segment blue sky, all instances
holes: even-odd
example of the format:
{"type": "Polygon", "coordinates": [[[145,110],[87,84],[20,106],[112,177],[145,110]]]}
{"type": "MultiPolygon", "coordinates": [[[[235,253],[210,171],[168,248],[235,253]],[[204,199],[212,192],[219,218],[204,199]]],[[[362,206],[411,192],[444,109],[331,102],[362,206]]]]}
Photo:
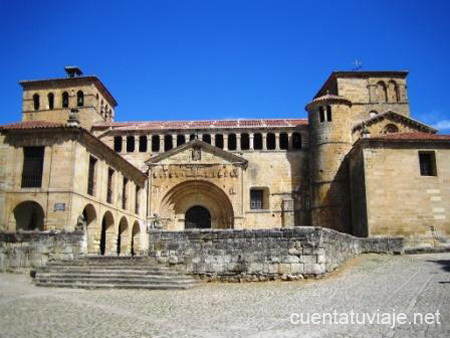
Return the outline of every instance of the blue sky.
{"type": "Polygon", "coordinates": [[[0,60],[2,67],[0,79],[0,124],[20,120],[21,89],[17,81],[64,76],[64,65],[78,65],[87,74],[98,75],[118,100],[117,121],[244,118],[306,117],[305,106],[333,70],[350,70],[356,58],[362,61],[364,70],[409,70],[409,95],[413,117],[450,133],[450,105],[447,81],[450,77],[449,63],[450,47],[450,1],[282,1],[208,0],[200,1],[136,1],[44,1],[0,0],[0,60]]]}

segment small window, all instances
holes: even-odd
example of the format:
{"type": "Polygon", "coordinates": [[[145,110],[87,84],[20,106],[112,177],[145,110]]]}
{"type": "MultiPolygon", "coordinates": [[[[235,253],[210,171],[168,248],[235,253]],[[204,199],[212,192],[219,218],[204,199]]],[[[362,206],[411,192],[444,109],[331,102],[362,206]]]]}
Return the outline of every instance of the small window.
{"type": "Polygon", "coordinates": [[[269,133],[267,134],[266,145],[268,150],[274,150],[276,145],[275,144],[275,134],[271,133],[269,133]]]}
{"type": "Polygon", "coordinates": [[[135,151],[135,137],[133,136],[127,136],[126,139],[127,145],[126,143],[127,152],[130,153],[135,151]]]}
{"type": "Polygon", "coordinates": [[[197,138],[196,134],[190,134],[189,139],[191,141],[197,139],[197,138]]]}
{"type": "Polygon", "coordinates": [[[122,137],[120,136],[115,136],[114,139],[114,150],[117,152],[121,152],[122,150],[122,137]]]}
{"type": "Polygon", "coordinates": [[[80,107],[84,106],[84,95],[83,90],[82,92],[81,90],[77,92],[77,106],[80,107]]]}
{"type": "Polygon", "coordinates": [[[254,136],[254,149],[257,150],[261,150],[263,148],[262,135],[261,133],[255,133],[254,136]]]}
{"type": "Polygon", "coordinates": [[[179,134],[178,136],[177,134],[177,147],[182,145],[183,144],[187,143],[186,142],[185,137],[185,135],[183,135],[179,134]]]}
{"type": "Polygon", "coordinates": [[[21,188],[40,188],[42,184],[43,169],[44,155],[44,147],[24,147],[23,149],[24,157],[22,173],[22,177],[21,188]]]}
{"type": "Polygon", "coordinates": [[[420,172],[421,176],[437,176],[436,158],[435,153],[434,151],[424,152],[420,151],[419,154],[420,172]]]}
{"type": "Polygon", "coordinates": [[[250,190],[250,209],[255,210],[259,210],[263,209],[264,203],[263,205],[264,200],[263,202],[264,193],[262,189],[254,189],[250,190]]]}
{"type": "Polygon", "coordinates": [[[62,107],[65,108],[69,107],[69,94],[67,92],[63,92],[62,95],[62,107]]]}
{"type": "Polygon", "coordinates": [[[160,150],[160,136],[158,135],[153,135],[152,138],[152,152],[159,152],[160,150]]]}
{"type": "Polygon", "coordinates": [[[147,152],[147,136],[143,135],[142,134],[139,138],[139,152],[147,152]]]}
{"type": "Polygon", "coordinates": [[[324,122],[325,120],[325,112],[323,107],[321,107],[323,106],[319,107],[319,118],[320,122],[324,122]]]}
{"type": "Polygon", "coordinates": [[[140,187],[138,186],[136,186],[135,195],[135,214],[139,214],[140,208],[139,197],[140,199],[140,187]]]}
{"type": "Polygon", "coordinates": [[[108,172],[107,191],[107,203],[112,203],[113,189],[113,183],[114,175],[115,171],[113,169],[109,168],[108,167],[108,172]]]}
{"type": "Polygon", "coordinates": [[[55,109],[54,108],[54,95],[53,93],[49,93],[48,96],[48,108],[51,110],[55,109]]]}
{"type": "Polygon", "coordinates": [[[280,133],[279,139],[280,141],[280,149],[287,150],[289,145],[288,141],[288,137],[287,133],[280,133]]]}
{"type": "Polygon", "coordinates": [[[399,131],[398,127],[395,125],[393,124],[389,124],[385,126],[384,131],[383,129],[384,134],[389,134],[398,133],[399,131]]]}
{"type": "Polygon", "coordinates": [[[223,149],[224,145],[224,141],[223,136],[222,134],[216,134],[215,137],[215,146],[219,148],[223,149]]]}
{"type": "Polygon", "coordinates": [[[122,209],[126,210],[127,206],[128,192],[128,180],[127,178],[123,178],[122,191],[122,209]]]}
{"type": "Polygon", "coordinates": [[[327,121],[330,122],[332,121],[332,111],[331,106],[327,106],[326,109],[326,111],[327,121]]]}
{"type": "Polygon", "coordinates": [[[292,135],[292,145],[293,149],[301,149],[302,147],[301,133],[295,132],[292,135]]]}
{"type": "Polygon", "coordinates": [[[38,94],[34,94],[33,97],[34,110],[39,110],[40,106],[40,96],[38,94]]]}
{"type": "Polygon", "coordinates": [[[206,143],[211,144],[211,135],[209,134],[203,134],[202,136],[202,140],[206,143]]]}
{"type": "Polygon", "coordinates": [[[172,149],[173,148],[173,144],[172,135],[165,135],[164,138],[164,150],[167,151],[172,149]]]}
{"type": "Polygon", "coordinates": [[[95,175],[96,169],[97,159],[91,156],[89,160],[88,182],[88,184],[87,193],[92,196],[94,196],[95,192],[95,182],[96,184],[95,175]]]}
{"type": "Polygon", "coordinates": [[[241,150],[249,150],[250,146],[249,138],[249,134],[248,133],[245,133],[241,134],[241,150]]]}
{"type": "Polygon", "coordinates": [[[229,134],[228,137],[228,150],[236,150],[237,143],[236,134],[229,134]]]}

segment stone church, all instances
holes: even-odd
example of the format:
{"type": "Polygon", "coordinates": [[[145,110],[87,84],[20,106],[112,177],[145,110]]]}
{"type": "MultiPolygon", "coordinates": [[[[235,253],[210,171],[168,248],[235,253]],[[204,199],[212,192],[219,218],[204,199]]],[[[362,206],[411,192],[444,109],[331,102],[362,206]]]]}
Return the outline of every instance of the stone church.
{"type": "Polygon", "coordinates": [[[308,119],[279,119],[180,121],[115,122],[116,100],[97,76],[85,76],[78,67],[66,67],[67,77],[19,82],[23,89],[22,122],[0,126],[0,229],[7,231],[40,231],[85,229],[87,252],[108,255],[126,255],[144,253],[148,250],[148,228],[159,228],[171,231],[201,228],[224,229],[261,229],[300,226],[321,226],[362,237],[401,236],[411,239],[427,240],[450,235],[450,135],[439,135],[435,129],[411,118],[407,92],[407,71],[334,71],[306,107],[308,119]]]}

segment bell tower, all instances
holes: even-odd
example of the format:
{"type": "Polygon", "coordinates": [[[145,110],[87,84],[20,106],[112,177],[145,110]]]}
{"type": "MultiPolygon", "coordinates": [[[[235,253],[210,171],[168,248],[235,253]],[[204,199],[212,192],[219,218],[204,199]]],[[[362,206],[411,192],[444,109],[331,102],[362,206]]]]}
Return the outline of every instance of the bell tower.
{"type": "Polygon", "coordinates": [[[46,121],[62,123],[67,123],[70,116],[71,112],[77,111],[81,127],[90,130],[93,124],[104,122],[112,122],[114,118],[117,102],[101,81],[95,76],[85,76],[79,67],[69,66],[65,68],[67,76],[59,78],[25,81],[19,82],[23,89],[22,118],[23,121],[46,121]]]}

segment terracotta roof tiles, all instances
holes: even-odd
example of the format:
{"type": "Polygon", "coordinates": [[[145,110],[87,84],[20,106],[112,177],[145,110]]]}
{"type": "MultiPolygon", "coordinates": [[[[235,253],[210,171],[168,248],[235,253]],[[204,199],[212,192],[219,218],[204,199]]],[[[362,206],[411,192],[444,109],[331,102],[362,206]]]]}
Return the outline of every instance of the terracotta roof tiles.
{"type": "Polygon", "coordinates": [[[2,125],[0,125],[0,130],[17,130],[38,129],[59,128],[63,127],[67,127],[67,125],[62,123],[58,123],[45,121],[26,121],[24,122],[20,122],[2,125]]]}

